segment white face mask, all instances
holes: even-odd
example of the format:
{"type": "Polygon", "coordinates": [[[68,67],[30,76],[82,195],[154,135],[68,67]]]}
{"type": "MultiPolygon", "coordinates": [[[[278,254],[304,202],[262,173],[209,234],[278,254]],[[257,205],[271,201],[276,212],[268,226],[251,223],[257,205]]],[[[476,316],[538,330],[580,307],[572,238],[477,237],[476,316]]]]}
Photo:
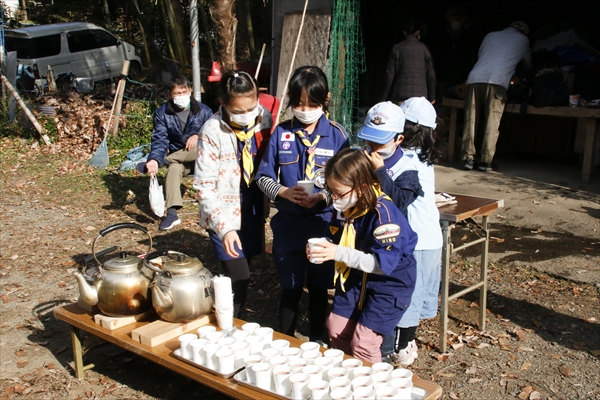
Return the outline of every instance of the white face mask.
{"type": "Polygon", "coordinates": [[[345,196],[345,197],[341,199],[337,199],[333,201],[333,207],[337,210],[342,212],[347,210],[355,205],[357,201],[357,197],[354,191],[353,191],[350,196],[345,196]]]}
{"type": "Polygon", "coordinates": [[[451,29],[456,30],[460,29],[461,25],[461,23],[457,21],[454,21],[450,24],[451,28],[451,29]]]}
{"type": "MultiPolygon", "coordinates": [[[[384,160],[390,157],[394,154],[396,150],[396,146],[393,145],[391,146],[379,149],[376,151],[381,157],[384,160]]],[[[366,147],[368,153],[370,153],[374,150],[368,144],[366,147]]]]}
{"type": "Polygon", "coordinates": [[[182,109],[186,109],[190,103],[191,99],[190,96],[184,96],[186,95],[182,96],[177,96],[173,98],[173,103],[178,107],[182,109]]]}
{"type": "Polygon", "coordinates": [[[292,110],[293,114],[301,123],[306,124],[311,124],[315,122],[320,118],[323,113],[322,107],[317,108],[317,109],[309,111],[300,111],[294,108],[292,110]]]}
{"type": "Polygon", "coordinates": [[[247,126],[253,123],[256,119],[259,114],[259,108],[258,105],[255,109],[247,113],[241,114],[233,114],[228,111],[230,119],[230,121],[235,123],[243,127],[247,126]]]}

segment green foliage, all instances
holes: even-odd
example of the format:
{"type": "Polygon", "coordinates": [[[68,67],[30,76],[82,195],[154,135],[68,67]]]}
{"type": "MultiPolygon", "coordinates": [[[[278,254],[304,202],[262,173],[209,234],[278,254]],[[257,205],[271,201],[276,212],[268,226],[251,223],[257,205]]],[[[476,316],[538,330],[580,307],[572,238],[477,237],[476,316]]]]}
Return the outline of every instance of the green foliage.
{"type": "Polygon", "coordinates": [[[24,135],[23,129],[20,123],[18,123],[20,110],[18,106],[16,106],[16,114],[14,122],[12,123],[9,122],[9,102],[8,95],[5,101],[0,100],[0,137],[23,137],[24,135]]]}

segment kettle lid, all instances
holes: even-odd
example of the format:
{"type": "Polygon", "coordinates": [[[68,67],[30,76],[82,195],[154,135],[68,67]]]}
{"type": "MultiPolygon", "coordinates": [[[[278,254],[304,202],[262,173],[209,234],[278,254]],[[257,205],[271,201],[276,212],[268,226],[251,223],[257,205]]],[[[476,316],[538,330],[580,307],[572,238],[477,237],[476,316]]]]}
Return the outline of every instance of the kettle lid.
{"type": "Polygon", "coordinates": [[[191,257],[186,255],[186,254],[174,251],[169,251],[168,258],[163,258],[163,263],[162,268],[164,271],[168,271],[175,275],[186,275],[194,273],[203,268],[203,264],[195,257],[191,257]]]}
{"type": "Polygon", "coordinates": [[[105,269],[115,271],[126,271],[133,270],[137,269],[142,260],[136,256],[131,255],[123,251],[119,253],[118,257],[112,258],[106,261],[103,266],[105,269]]]}

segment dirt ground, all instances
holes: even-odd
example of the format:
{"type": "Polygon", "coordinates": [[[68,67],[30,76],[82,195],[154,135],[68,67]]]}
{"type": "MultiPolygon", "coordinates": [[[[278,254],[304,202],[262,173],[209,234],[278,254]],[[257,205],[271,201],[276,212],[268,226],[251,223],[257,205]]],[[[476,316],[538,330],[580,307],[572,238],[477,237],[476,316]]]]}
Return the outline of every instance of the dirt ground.
{"type": "MultiPolygon", "coordinates": [[[[180,251],[200,258],[214,273],[218,273],[208,238],[197,222],[197,204],[193,202],[190,180],[186,180],[186,204],[181,214],[182,224],[169,232],[159,232],[147,202],[147,176],[92,170],[84,162],[38,148],[32,150],[17,141],[0,139],[1,188],[0,237],[0,399],[35,399],[58,398],[81,399],[174,399],[200,397],[218,399],[227,397],[120,348],[88,336],[87,342],[94,345],[83,358],[96,366],[80,380],[74,378],[69,327],[52,316],[54,307],[77,300],[78,289],[72,273],[91,252],[91,244],[100,229],[119,222],[135,222],[147,227],[153,238],[155,249],[180,251]]],[[[508,199],[500,217],[491,219],[492,237],[486,331],[477,330],[478,294],[474,292],[451,303],[447,354],[438,353],[439,317],[422,323],[417,332],[419,357],[411,368],[417,375],[441,385],[445,399],[600,399],[600,281],[597,274],[588,279],[575,279],[597,270],[600,263],[600,234],[592,228],[584,231],[583,226],[560,229],[547,229],[545,225],[518,218],[520,212],[527,213],[517,200],[508,199]],[[571,279],[565,279],[556,271],[562,269],[572,274],[571,279]],[[533,268],[544,263],[551,264],[558,269],[533,268]]],[[[279,288],[270,253],[263,258],[254,260],[246,319],[276,328],[279,288]]],[[[468,251],[452,257],[451,290],[457,291],[473,282],[479,274],[476,254],[468,251]]],[[[120,245],[132,252],[143,253],[148,245],[142,234],[122,229],[104,238],[99,248],[120,245]]],[[[453,238],[457,245],[478,233],[472,225],[462,224],[456,227],[453,238]]],[[[598,226],[598,196],[596,192],[583,201],[592,209],[590,224],[598,226]]],[[[565,206],[562,224],[556,221],[558,227],[574,223],[577,211],[565,206]]],[[[459,182],[454,184],[442,168],[443,190],[465,186],[459,182]]],[[[298,337],[304,337],[308,327],[305,312],[298,326],[298,337]]],[[[562,194],[565,198],[581,196],[581,190],[575,188],[562,194]]],[[[517,188],[514,182],[504,187],[507,198],[517,188]]],[[[535,197],[526,201],[548,202],[557,200],[535,197]]],[[[484,179],[499,178],[492,173],[484,179]]]]}

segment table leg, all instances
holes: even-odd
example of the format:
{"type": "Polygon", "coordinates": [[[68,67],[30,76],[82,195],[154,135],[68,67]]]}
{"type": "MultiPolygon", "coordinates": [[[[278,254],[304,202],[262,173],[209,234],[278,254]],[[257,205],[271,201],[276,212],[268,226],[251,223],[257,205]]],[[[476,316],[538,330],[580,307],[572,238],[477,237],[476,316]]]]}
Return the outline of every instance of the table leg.
{"type": "Polygon", "coordinates": [[[442,221],[443,244],[442,253],[442,269],[441,285],[440,328],[439,349],[440,353],[445,353],[447,345],[447,337],[448,313],[449,281],[449,272],[450,258],[452,253],[451,232],[451,228],[448,221],[442,221]]]}
{"type": "Polygon", "coordinates": [[[457,114],[457,107],[451,107],[450,121],[449,130],[449,136],[448,143],[447,158],[450,162],[454,161],[455,144],[456,138],[457,114]]]}
{"type": "Polygon", "coordinates": [[[596,120],[593,117],[585,118],[586,122],[584,145],[584,151],[582,173],[582,182],[589,183],[591,177],[591,173],[592,169],[595,137],[596,120]]]}
{"type": "Polygon", "coordinates": [[[482,243],[481,264],[480,281],[483,282],[480,288],[479,305],[479,328],[481,331],[485,330],[486,317],[487,299],[487,276],[488,260],[489,238],[489,232],[488,217],[483,215],[482,226],[485,233],[485,239],[482,243]]]}
{"type": "Polygon", "coordinates": [[[77,378],[80,379],[84,378],[84,371],[94,367],[94,364],[83,365],[83,348],[81,343],[80,332],[79,328],[71,325],[70,330],[72,342],[74,365],[75,373],[77,378]]]}

